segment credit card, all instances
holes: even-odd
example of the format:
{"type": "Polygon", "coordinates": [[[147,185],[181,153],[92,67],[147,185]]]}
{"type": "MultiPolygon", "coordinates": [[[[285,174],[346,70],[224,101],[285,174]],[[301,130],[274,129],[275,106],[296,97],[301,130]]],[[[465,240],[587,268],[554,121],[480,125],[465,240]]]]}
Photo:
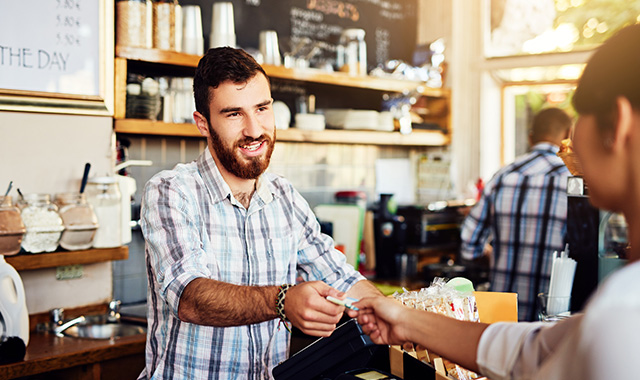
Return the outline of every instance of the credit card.
{"type": "Polygon", "coordinates": [[[360,310],[358,308],[352,305],[354,303],[359,301],[360,300],[348,297],[343,300],[336,298],[332,296],[326,296],[326,299],[331,302],[345,307],[349,309],[357,311],[358,310],[360,310]]]}

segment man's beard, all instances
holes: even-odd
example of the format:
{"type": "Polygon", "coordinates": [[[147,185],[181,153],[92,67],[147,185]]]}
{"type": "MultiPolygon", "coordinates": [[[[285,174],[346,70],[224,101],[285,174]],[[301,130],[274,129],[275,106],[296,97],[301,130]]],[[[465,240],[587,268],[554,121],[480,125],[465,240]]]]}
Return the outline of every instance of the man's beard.
{"type": "Polygon", "coordinates": [[[258,139],[249,138],[245,138],[239,141],[235,141],[233,146],[226,146],[220,137],[213,129],[209,121],[209,131],[211,138],[211,144],[222,166],[229,172],[237,177],[244,179],[256,179],[268,168],[274,147],[275,135],[275,127],[273,133],[273,139],[263,133],[258,139]],[[241,157],[236,148],[249,144],[255,141],[262,141],[268,144],[268,149],[265,155],[258,157],[241,157]]]}

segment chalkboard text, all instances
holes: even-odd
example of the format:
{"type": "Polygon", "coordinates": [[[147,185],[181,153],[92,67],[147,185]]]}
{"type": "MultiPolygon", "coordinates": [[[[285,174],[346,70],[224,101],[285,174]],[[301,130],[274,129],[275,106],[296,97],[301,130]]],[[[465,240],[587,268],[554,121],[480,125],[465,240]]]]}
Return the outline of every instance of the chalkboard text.
{"type": "Polygon", "coordinates": [[[67,71],[67,64],[70,54],[57,51],[49,51],[41,49],[35,51],[29,48],[20,48],[4,46],[0,46],[0,66],[23,67],[21,68],[48,70],[63,71],[67,71]]]}

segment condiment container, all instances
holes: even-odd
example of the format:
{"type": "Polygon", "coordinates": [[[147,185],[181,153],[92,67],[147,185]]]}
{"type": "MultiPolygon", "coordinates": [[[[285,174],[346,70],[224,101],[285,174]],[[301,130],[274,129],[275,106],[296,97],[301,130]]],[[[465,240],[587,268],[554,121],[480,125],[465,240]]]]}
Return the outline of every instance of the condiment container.
{"type": "Polygon", "coordinates": [[[87,202],[91,204],[97,217],[99,226],[94,237],[93,244],[93,248],[111,248],[120,246],[122,242],[121,227],[122,223],[121,216],[121,195],[117,181],[114,177],[95,177],[88,180],[85,191],[87,202]]]}
{"type": "Polygon", "coordinates": [[[351,29],[346,29],[342,32],[337,50],[337,63],[339,70],[353,76],[363,76],[367,75],[367,51],[365,39],[365,30],[353,28],[351,29]]]}
{"type": "Polygon", "coordinates": [[[98,220],[92,206],[86,200],[85,194],[81,193],[60,193],[55,195],[54,202],[58,207],[65,229],[63,232],[59,243],[62,248],[69,250],[79,250],[88,249],[92,246],[94,237],[98,228],[98,220]]]}
{"type": "Polygon", "coordinates": [[[12,197],[7,195],[8,196],[0,196],[0,255],[8,256],[17,254],[20,250],[23,237],[26,231],[26,229],[22,220],[19,208],[13,204],[12,197]]]}
{"type": "Polygon", "coordinates": [[[22,242],[22,248],[27,252],[33,253],[50,252],[55,251],[58,247],[60,238],[64,228],[62,220],[58,213],[58,209],[56,205],[51,203],[50,194],[27,194],[18,202],[18,206],[21,210],[21,218],[26,228],[26,232],[22,242]]]}
{"type": "Polygon", "coordinates": [[[151,17],[152,13],[150,7],[145,0],[116,0],[116,45],[134,47],[151,48],[151,17]]]}
{"type": "Polygon", "coordinates": [[[153,48],[170,51],[176,51],[175,41],[176,42],[175,32],[176,22],[175,4],[173,0],[153,0],[153,48]]]}

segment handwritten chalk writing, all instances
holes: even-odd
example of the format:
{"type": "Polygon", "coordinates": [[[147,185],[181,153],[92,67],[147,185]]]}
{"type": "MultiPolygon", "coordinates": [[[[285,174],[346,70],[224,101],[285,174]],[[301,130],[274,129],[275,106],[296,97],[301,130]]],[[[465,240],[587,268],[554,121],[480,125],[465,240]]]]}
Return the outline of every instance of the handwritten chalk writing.
{"type": "Polygon", "coordinates": [[[15,48],[4,46],[0,46],[0,66],[15,66],[19,67],[32,68],[35,60],[32,53],[31,49],[25,48],[15,48]]]}
{"type": "Polygon", "coordinates": [[[385,29],[381,28],[376,28],[375,33],[376,45],[375,50],[376,58],[376,62],[385,62],[389,60],[389,52],[391,36],[389,31],[385,29]]]}
{"type": "Polygon", "coordinates": [[[307,21],[311,21],[321,23],[324,18],[323,14],[320,12],[316,12],[303,9],[295,7],[292,7],[290,11],[290,15],[292,19],[301,19],[307,21]]]}
{"type": "Polygon", "coordinates": [[[68,46],[80,46],[80,38],[78,38],[75,34],[69,33],[57,33],[56,36],[56,43],[57,45],[68,46]]]}
{"type": "Polygon", "coordinates": [[[361,0],[361,2],[365,2],[368,3],[373,4],[383,9],[394,10],[398,10],[402,8],[402,4],[389,0],[361,0]]]}
{"type": "Polygon", "coordinates": [[[81,1],[79,0],[57,0],[57,8],[59,8],[71,10],[75,9],[80,10],[80,5],[81,1]]]}
{"type": "Polygon", "coordinates": [[[323,40],[333,35],[340,35],[343,29],[341,26],[324,24],[324,23],[319,24],[303,20],[295,19],[291,19],[291,32],[292,36],[303,37],[303,36],[310,37],[313,39],[321,39],[323,40]]]}
{"type": "Polygon", "coordinates": [[[405,15],[401,12],[393,12],[385,10],[381,10],[380,13],[381,16],[388,19],[396,20],[400,20],[404,19],[405,15]]]}
{"type": "Polygon", "coordinates": [[[56,16],[56,27],[75,28],[76,28],[80,27],[81,23],[81,21],[80,17],[68,16],[60,15],[60,14],[56,16]]]}
{"type": "Polygon", "coordinates": [[[356,6],[350,3],[345,2],[336,0],[307,0],[307,9],[313,10],[317,10],[327,15],[336,15],[341,18],[350,19],[355,22],[359,20],[360,16],[358,10],[356,6]]]}

